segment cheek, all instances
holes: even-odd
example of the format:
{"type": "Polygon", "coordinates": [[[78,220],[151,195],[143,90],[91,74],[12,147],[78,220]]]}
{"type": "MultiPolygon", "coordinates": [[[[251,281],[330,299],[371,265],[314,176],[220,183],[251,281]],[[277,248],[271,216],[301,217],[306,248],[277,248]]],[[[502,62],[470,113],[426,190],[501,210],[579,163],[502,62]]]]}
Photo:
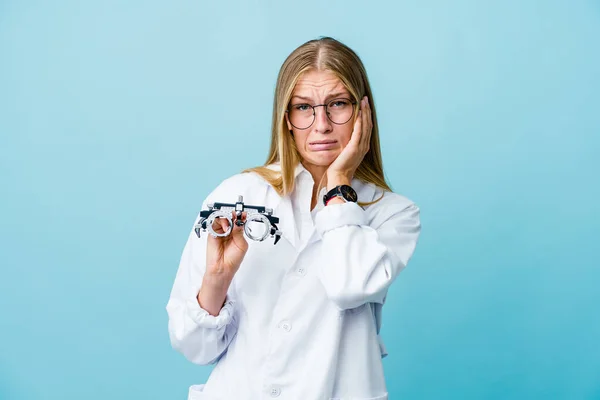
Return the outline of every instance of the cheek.
{"type": "Polygon", "coordinates": [[[343,147],[346,147],[350,140],[352,135],[353,127],[350,123],[348,126],[341,127],[339,135],[340,139],[341,142],[343,147]]]}
{"type": "Polygon", "coordinates": [[[306,141],[307,135],[303,132],[294,132],[294,134],[293,138],[297,148],[300,151],[304,151],[306,145],[306,141]]]}

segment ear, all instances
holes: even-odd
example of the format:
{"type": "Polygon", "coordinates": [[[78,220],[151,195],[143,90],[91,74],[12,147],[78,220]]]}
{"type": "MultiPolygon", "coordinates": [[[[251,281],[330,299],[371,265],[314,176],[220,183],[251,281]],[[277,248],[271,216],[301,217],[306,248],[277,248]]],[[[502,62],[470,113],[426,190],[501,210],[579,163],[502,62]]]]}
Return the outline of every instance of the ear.
{"type": "Polygon", "coordinates": [[[289,131],[292,132],[293,128],[289,120],[289,117],[287,111],[285,114],[285,117],[288,128],[289,131]]]}

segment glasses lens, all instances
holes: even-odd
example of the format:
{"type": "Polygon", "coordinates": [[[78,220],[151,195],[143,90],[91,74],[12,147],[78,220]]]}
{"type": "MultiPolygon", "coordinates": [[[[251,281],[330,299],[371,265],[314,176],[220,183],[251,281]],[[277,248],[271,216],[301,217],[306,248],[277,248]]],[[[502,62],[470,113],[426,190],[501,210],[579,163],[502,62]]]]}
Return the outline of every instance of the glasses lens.
{"type": "Polygon", "coordinates": [[[310,105],[306,104],[293,104],[289,109],[289,116],[291,124],[298,129],[305,129],[309,127],[313,123],[314,119],[314,114],[313,109],[310,105]]]}
{"type": "Polygon", "coordinates": [[[335,99],[328,103],[327,108],[328,115],[331,121],[336,124],[344,124],[349,121],[352,117],[354,110],[352,102],[348,99],[335,99]]]}
{"type": "Polygon", "coordinates": [[[244,228],[246,235],[253,240],[260,241],[264,240],[270,233],[270,222],[264,215],[260,214],[253,214],[248,217],[244,228]]]}

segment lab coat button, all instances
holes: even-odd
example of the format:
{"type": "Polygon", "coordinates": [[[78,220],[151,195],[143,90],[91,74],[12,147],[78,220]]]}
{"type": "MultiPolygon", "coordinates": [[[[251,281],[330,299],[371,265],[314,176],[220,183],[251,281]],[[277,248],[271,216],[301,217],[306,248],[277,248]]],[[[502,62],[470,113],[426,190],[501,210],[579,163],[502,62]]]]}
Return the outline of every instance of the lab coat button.
{"type": "Polygon", "coordinates": [[[283,320],[277,325],[288,333],[291,329],[291,322],[290,322],[287,320],[283,320]]]}
{"type": "Polygon", "coordinates": [[[297,270],[298,275],[303,276],[306,274],[306,269],[303,267],[299,267],[297,270]]]}
{"type": "Polygon", "coordinates": [[[273,397],[278,397],[280,395],[281,391],[278,387],[272,387],[270,391],[270,396],[273,397]]]}

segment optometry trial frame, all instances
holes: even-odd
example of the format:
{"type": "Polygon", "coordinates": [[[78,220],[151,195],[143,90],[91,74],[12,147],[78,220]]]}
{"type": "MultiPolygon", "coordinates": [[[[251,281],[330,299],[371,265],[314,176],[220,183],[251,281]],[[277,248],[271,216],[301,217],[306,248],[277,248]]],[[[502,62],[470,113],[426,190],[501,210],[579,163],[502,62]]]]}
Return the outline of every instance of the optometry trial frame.
{"type": "Polygon", "coordinates": [[[245,205],[243,201],[243,196],[240,195],[237,202],[234,204],[218,202],[207,204],[208,210],[201,210],[198,222],[194,225],[194,229],[199,239],[202,231],[206,232],[208,230],[213,237],[225,237],[229,235],[233,229],[232,211],[235,211],[237,226],[244,226],[244,232],[246,236],[255,241],[263,241],[269,236],[274,237],[274,244],[278,243],[282,233],[275,224],[279,223],[279,218],[272,215],[273,210],[262,206],[245,205]],[[213,228],[213,223],[218,218],[225,218],[228,222],[228,228],[225,232],[219,233],[215,232],[213,228]],[[262,233],[255,234],[249,224],[249,222],[259,222],[264,224],[265,228],[262,233]],[[242,221],[242,212],[247,212],[246,221],[242,221]]]}

